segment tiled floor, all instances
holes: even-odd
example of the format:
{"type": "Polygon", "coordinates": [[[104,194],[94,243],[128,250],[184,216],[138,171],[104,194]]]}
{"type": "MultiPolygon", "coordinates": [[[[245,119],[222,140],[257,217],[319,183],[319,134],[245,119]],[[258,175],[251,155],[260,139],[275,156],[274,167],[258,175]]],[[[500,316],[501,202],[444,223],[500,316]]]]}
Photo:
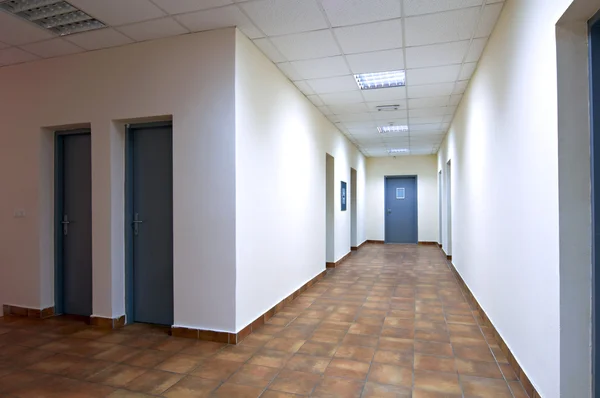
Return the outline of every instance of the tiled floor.
{"type": "Polygon", "coordinates": [[[164,330],[137,324],[115,332],[97,330],[78,322],[59,318],[42,321],[19,318],[0,318],[0,397],[113,397],[117,398],[159,396],[172,398],[187,397],[253,397],[274,398],[305,396],[320,397],[404,397],[426,398],[447,397],[527,397],[489,331],[479,326],[450,271],[441,252],[435,246],[365,245],[338,268],[270,320],[268,324],[236,346],[169,337],[164,330]]]}

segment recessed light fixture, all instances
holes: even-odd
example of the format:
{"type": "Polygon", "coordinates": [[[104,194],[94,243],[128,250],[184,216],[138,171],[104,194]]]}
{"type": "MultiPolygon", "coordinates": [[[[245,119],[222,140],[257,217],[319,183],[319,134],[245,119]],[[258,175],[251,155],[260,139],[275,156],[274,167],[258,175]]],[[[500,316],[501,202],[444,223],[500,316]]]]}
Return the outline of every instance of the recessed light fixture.
{"type": "Polygon", "coordinates": [[[403,148],[393,148],[395,149],[390,149],[389,148],[388,153],[393,154],[401,153],[405,153],[409,152],[409,149],[403,148]]]}
{"type": "Polygon", "coordinates": [[[383,111],[395,111],[399,110],[401,106],[398,104],[396,105],[388,105],[376,106],[376,108],[378,112],[383,111]]]}
{"type": "Polygon", "coordinates": [[[405,70],[398,70],[396,71],[358,74],[354,75],[357,83],[360,89],[364,90],[386,88],[405,86],[405,70]]]}
{"type": "Polygon", "coordinates": [[[404,132],[405,132],[409,130],[408,126],[406,125],[390,125],[388,126],[383,126],[377,127],[379,133],[404,132]]]}
{"type": "Polygon", "coordinates": [[[62,36],[106,27],[105,24],[89,15],[66,1],[56,0],[0,0],[0,9],[7,11],[21,18],[34,23],[57,34],[62,36]]]}

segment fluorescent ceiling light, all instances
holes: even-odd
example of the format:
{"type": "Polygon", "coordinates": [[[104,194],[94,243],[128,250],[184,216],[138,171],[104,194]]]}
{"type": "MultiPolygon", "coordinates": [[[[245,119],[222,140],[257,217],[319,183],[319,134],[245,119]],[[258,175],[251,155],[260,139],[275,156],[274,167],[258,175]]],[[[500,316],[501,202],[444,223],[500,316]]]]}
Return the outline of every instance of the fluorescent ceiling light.
{"type": "Polygon", "coordinates": [[[402,132],[405,132],[409,130],[409,129],[407,125],[391,125],[389,126],[383,126],[377,127],[379,133],[402,132]]]}
{"type": "Polygon", "coordinates": [[[388,153],[392,154],[399,153],[405,153],[409,152],[409,149],[403,148],[399,148],[395,149],[390,149],[389,148],[388,153]]]}
{"type": "Polygon", "coordinates": [[[65,1],[57,0],[0,0],[0,8],[28,21],[32,22],[61,36],[97,29],[104,28],[105,24],[65,1]]]}
{"type": "Polygon", "coordinates": [[[397,70],[399,71],[394,71],[360,74],[354,75],[358,85],[361,90],[375,89],[397,87],[405,86],[405,70],[397,70]]]}

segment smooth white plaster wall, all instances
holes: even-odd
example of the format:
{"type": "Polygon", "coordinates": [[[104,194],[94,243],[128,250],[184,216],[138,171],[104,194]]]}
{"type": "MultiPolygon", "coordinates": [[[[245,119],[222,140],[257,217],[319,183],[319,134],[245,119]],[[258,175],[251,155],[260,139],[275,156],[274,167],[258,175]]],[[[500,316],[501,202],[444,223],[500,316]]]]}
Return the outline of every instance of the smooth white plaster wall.
{"type": "Polygon", "coordinates": [[[350,182],[350,167],[356,169],[358,174],[358,220],[359,242],[364,242],[365,158],[298,90],[244,35],[238,32],[236,43],[236,242],[237,263],[236,294],[236,328],[241,329],[325,269],[325,186],[326,152],[335,157],[335,256],[337,261],[350,251],[350,203],[346,212],[340,210],[340,181],[350,182]]]}
{"type": "MultiPolygon", "coordinates": [[[[559,234],[556,41],[555,24],[572,0],[530,0],[512,1],[508,0],[439,153],[439,167],[445,175],[447,160],[452,161],[452,255],[454,264],[529,377],[541,396],[551,398],[560,396],[559,295],[559,234]]],[[[443,220],[444,240],[446,243],[447,214],[444,210],[443,220]]],[[[574,393],[562,396],[586,396],[574,393]]]]}
{"type": "Polygon", "coordinates": [[[230,331],[235,329],[235,86],[235,28],[221,30],[183,36],[36,62],[0,69],[0,117],[2,121],[0,156],[0,295],[2,303],[37,308],[52,306],[54,301],[53,278],[54,257],[53,238],[53,126],[72,126],[83,123],[91,125],[92,135],[93,281],[93,313],[97,316],[113,317],[124,314],[123,168],[124,134],[121,121],[172,114],[174,147],[174,258],[175,325],[230,331]],[[26,209],[27,218],[13,219],[13,210],[19,208],[26,209]]]}
{"type": "Polygon", "coordinates": [[[367,240],[385,240],[385,176],[417,176],[418,204],[418,241],[438,242],[438,198],[437,175],[437,159],[435,155],[428,156],[407,156],[367,158],[367,201],[366,226],[367,240]]]}

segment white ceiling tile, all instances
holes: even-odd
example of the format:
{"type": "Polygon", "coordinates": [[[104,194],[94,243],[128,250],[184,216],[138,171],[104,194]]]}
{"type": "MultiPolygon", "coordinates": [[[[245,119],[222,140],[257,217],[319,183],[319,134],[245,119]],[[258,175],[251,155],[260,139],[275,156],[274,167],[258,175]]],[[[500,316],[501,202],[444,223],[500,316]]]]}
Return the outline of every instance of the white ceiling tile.
{"type": "Polygon", "coordinates": [[[361,113],[369,111],[365,103],[352,103],[354,104],[336,105],[330,105],[329,108],[334,114],[340,114],[360,112],[361,113]]]}
{"type": "Polygon", "coordinates": [[[363,102],[364,100],[359,90],[354,91],[324,94],[320,95],[321,98],[326,105],[339,105],[353,103],[363,102]]]}
{"type": "Polygon", "coordinates": [[[404,56],[402,50],[386,50],[384,51],[380,51],[365,53],[347,55],[346,58],[353,73],[363,73],[380,72],[404,69],[404,56]]]}
{"type": "Polygon", "coordinates": [[[313,95],[315,94],[311,87],[310,87],[306,81],[295,81],[294,83],[299,90],[306,95],[313,95]]]}
{"type": "Polygon", "coordinates": [[[462,98],[462,95],[460,94],[456,94],[458,95],[452,95],[450,99],[449,105],[454,106],[458,105],[460,102],[462,98]]]}
{"type": "Polygon", "coordinates": [[[416,86],[412,86],[412,85],[407,88],[408,98],[419,98],[428,97],[443,96],[447,96],[451,95],[454,88],[454,83],[443,83],[439,84],[435,84],[416,86]]]}
{"type": "Polygon", "coordinates": [[[333,114],[331,110],[330,110],[328,106],[319,106],[318,108],[324,115],[328,116],[333,114]]]}
{"type": "Polygon", "coordinates": [[[461,63],[466,55],[469,48],[470,40],[461,41],[424,46],[410,47],[406,48],[406,64],[408,68],[413,68],[437,66],[452,64],[457,64],[461,63]]]}
{"type": "Polygon", "coordinates": [[[316,106],[323,106],[324,104],[320,97],[317,95],[308,95],[307,98],[316,106]]]}
{"type": "Polygon", "coordinates": [[[131,39],[113,29],[105,28],[67,36],[65,39],[87,50],[93,50],[123,45],[131,43],[131,39]]]}
{"type": "Polygon", "coordinates": [[[155,5],[147,0],[104,0],[100,1],[96,0],[69,0],[70,3],[96,18],[109,25],[116,26],[124,24],[137,22],[157,18],[165,15],[165,13],[155,5]]]}
{"type": "Polygon", "coordinates": [[[476,32],[475,37],[485,37],[490,36],[494,28],[502,10],[503,3],[498,3],[494,4],[488,5],[485,6],[476,32]]]}
{"type": "Polygon", "coordinates": [[[256,1],[242,3],[241,6],[258,27],[269,36],[296,33],[324,29],[328,27],[327,22],[319,8],[316,0],[258,0],[256,1]]]}
{"type": "Polygon", "coordinates": [[[430,97],[413,99],[409,99],[408,101],[410,109],[426,108],[431,107],[440,107],[448,105],[450,100],[450,96],[442,96],[438,97],[430,97]]]}
{"type": "Polygon", "coordinates": [[[405,87],[394,87],[392,88],[388,88],[368,90],[363,90],[362,92],[364,97],[367,102],[376,102],[392,100],[398,100],[406,98],[406,91],[405,87]]]}
{"type": "Polygon", "coordinates": [[[451,122],[454,116],[452,115],[444,115],[442,122],[442,123],[446,123],[451,122]]]}
{"type": "Polygon", "coordinates": [[[23,50],[19,48],[15,47],[11,47],[4,49],[0,50],[0,66],[16,64],[26,62],[32,61],[38,59],[38,57],[23,50]]]}
{"type": "Polygon", "coordinates": [[[444,116],[440,115],[439,116],[419,117],[412,117],[410,120],[411,125],[422,124],[442,123],[444,116]]]}
{"type": "Polygon", "coordinates": [[[261,38],[254,40],[254,43],[272,62],[277,63],[286,61],[286,59],[277,49],[271,42],[269,38],[261,38]]]}
{"type": "Polygon", "coordinates": [[[409,109],[409,117],[421,117],[438,116],[446,114],[446,107],[432,107],[430,108],[409,109]]]}
{"type": "Polygon", "coordinates": [[[448,131],[446,130],[449,129],[450,125],[450,122],[445,122],[444,124],[443,122],[441,126],[444,131],[448,131]]]}
{"type": "Polygon", "coordinates": [[[459,80],[466,80],[470,79],[476,69],[477,63],[473,62],[474,63],[465,63],[462,68],[459,76],[459,80]]]}
{"type": "Polygon", "coordinates": [[[481,38],[477,39],[473,39],[465,60],[465,62],[477,62],[481,56],[487,42],[487,38],[481,38]]]}
{"type": "Polygon", "coordinates": [[[413,46],[426,45],[438,43],[457,41],[470,39],[472,35],[479,18],[479,8],[468,8],[454,11],[418,16],[405,19],[406,46],[413,46]]]}
{"type": "Polygon", "coordinates": [[[20,47],[27,51],[43,58],[48,58],[67,55],[83,52],[83,49],[75,45],[60,38],[59,38],[49,40],[25,45],[20,47]]]}
{"type": "Polygon", "coordinates": [[[412,132],[433,131],[439,131],[440,129],[440,123],[426,124],[412,124],[411,122],[410,128],[411,134],[412,132]]]}
{"type": "Polygon", "coordinates": [[[296,61],[292,62],[293,66],[304,79],[312,79],[348,75],[350,71],[343,57],[341,56],[334,56],[336,57],[331,57],[316,59],[296,61]]]}
{"type": "Polygon", "coordinates": [[[401,14],[401,5],[399,0],[371,0],[367,1],[361,0],[322,0],[323,7],[332,26],[336,27],[340,26],[360,24],[396,18],[400,18],[401,14]]]}
{"type": "Polygon", "coordinates": [[[460,72],[461,65],[448,65],[450,66],[445,66],[425,68],[408,70],[406,73],[406,81],[408,86],[429,84],[456,81],[460,72]]]}
{"type": "Polygon", "coordinates": [[[316,31],[284,36],[280,36],[271,38],[272,42],[279,51],[290,61],[317,58],[322,58],[331,56],[340,55],[341,51],[336,43],[330,30],[316,31]]]}
{"type": "Polygon", "coordinates": [[[456,113],[457,106],[449,106],[444,109],[446,109],[445,114],[448,115],[454,115],[455,111],[456,113]]]}
{"type": "Polygon", "coordinates": [[[276,64],[279,68],[289,79],[293,81],[302,80],[302,78],[295,69],[292,64],[288,62],[287,62],[276,64]]]}
{"type": "Polygon", "coordinates": [[[366,112],[368,113],[349,113],[338,115],[337,116],[339,121],[344,122],[365,121],[373,120],[372,119],[371,115],[373,114],[366,112]]]}
{"type": "Polygon", "coordinates": [[[231,0],[159,0],[152,0],[154,3],[165,11],[170,14],[177,14],[196,11],[228,5],[234,2],[231,0]]]}
{"type": "Polygon", "coordinates": [[[414,15],[435,13],[445,11],[482,5],[484,0],[404,0],[404,10],[405,16],[410,16],[414,15]]]}
{"type": "Polygon", "coordinates": [[[393,123],[399,120],[404,120],[408,118],[408,114],[406,109],[403,110],[378,112],[372,113],[374,120],[378,122],[379,125],[393,123]]]}
{"type": "Polygon", "coordinates": [[[175,18],[191,31],[203,31],[236,26],[250,38],[253,39],[259,38],[264,36],[241,11],[236,5],[232,5],[223,7],[179,15],[175,18]]]}
{"type": "Polygon", "coordinates": [[[456,82],[456,85],[453,91],[453,94],[461,94],[465,92],[468,84],[469,83],[466,79],[465,81],[460,81],[456,82]]]}
{"type": "Polygon", "coordinates": [[[373,23],[369,24],[335,28],[334,32],[345,54],[368,52],[380,50],[394,49],[402,47],[402,28],[400,20],[396,20],[373,23]]]}
{"type": "Polygon", "coordinates": [[[123,26],[117,29],[129,37],[137,41],[143,41],[156,39],[184,34],[189,32],[172,18],[163,18],[154,20],[123,26]]]}
{"type": "Polygon", "coordinates": [[[54,34],[34,24],[21,19],[5,12],[0,11],[0,41],[10,45],[20,45],[52,38],[56,37],[54,34]]]}
{"type": "Polygon", "coordinates": [[[317,94],[330,93],[348,91],[357,90],[358,88],[357,84],[355,80],[352,76],[343,76],[339,77],[335,77],[320,79],[314,79],[308,80],[309,84],[317,94]]]}

